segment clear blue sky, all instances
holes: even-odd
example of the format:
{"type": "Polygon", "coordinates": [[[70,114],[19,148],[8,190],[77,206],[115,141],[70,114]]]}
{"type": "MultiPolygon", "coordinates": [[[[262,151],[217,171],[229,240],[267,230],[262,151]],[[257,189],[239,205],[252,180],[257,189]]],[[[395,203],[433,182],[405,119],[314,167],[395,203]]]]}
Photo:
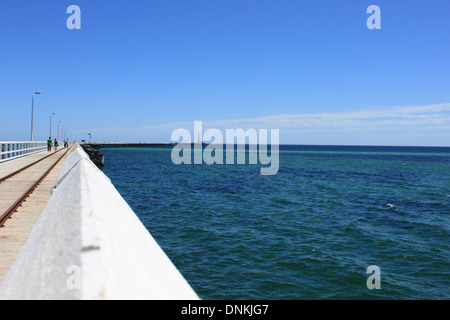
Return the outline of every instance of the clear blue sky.
{"type": "Polygon", "coordinates": [[[55,112],[54,124],[61,120],[76,140],[87,138],[86,133],[92,131],[95,140],[130,141],[169,141],[173,128],[183,126],[190,130],[195,119],[222,129],[235,126],[279,128],[281,143],[316,144],[357,144],[450,145],[450,1],[360,0],[68,0],[2,0],[0,12],[0,140],[28,140],[30,134],[31,94],[35,91],[44,91],[35,101],[35,141],[48,138],[50,112],[55,112]],[[73,3],[81,8],[81,30],[68,30],[66,8],[73,3]],[[381,30],[368,30],[366,8],[373,3],[381,8],[381,30]]]}

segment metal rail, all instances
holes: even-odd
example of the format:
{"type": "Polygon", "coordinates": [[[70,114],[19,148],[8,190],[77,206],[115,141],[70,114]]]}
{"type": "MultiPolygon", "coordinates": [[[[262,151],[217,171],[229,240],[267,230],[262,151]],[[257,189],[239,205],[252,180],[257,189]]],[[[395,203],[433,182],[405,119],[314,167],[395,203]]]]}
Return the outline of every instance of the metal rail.
{"type": "Polygon", "coordinates": [[[45,150],[47,147],[47,142],[15,141],[0,141],[0,163],[18,158],[27,155],[45,150]]]}
{"type": "Polygon", "coordinates": [[[61,149],[44,157],[22,168],[4,177],[0,178],[0,183],[2,183],[7,180],[20,173],[35,165],[48,158],[54,155],[58,152],[62,151],[64,149],[61,149]]]}
{"type": "MultiPolygon", "coordinates": [[[[28,188],[26,192],[19,197],[17,201],[4,212],[0,217],[0,227],[3,227],[6,222],[9,219],[34,191],[39,185],[50,173],[69,151],[70,151],[71,147],[64,152],[64,153],[41,177],[28,188]]],[[[20,172],[22,172],[27,169],[25,169],[20,172]]]]}

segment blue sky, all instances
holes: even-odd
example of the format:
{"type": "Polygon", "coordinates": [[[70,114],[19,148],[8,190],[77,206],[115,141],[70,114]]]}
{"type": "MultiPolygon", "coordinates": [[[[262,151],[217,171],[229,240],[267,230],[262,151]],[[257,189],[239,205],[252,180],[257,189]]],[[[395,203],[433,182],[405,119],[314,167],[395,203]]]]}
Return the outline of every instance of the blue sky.
{"type": "Polygon", "coordinates": [[[87,132],[92,132],[95,140],[150,142],[169,142],[172,130],[181,127],[192,129],[194,120],[203,120],[205,127],[230,128],[280,128],[280,142],[299,144],[425,145],[450,145],[450,1],[320,0],[119,0],[43,0],[37,1],[3,0],[0,12],[0,140],[28,140],[30,135],[31,95],[34,91],[43,91],[35,100],[35,141],[48,138],[50,112],[55,112],[53,133],[59,121],[68,128],[74,140],[87,139],[87,132]],[[81,30],[70,30],[66,27],[67,7],[74,4],[81,8],[81,30]],[[366,8],[373,3],[381,8],[381,30],[368,30],[366,8]]]}

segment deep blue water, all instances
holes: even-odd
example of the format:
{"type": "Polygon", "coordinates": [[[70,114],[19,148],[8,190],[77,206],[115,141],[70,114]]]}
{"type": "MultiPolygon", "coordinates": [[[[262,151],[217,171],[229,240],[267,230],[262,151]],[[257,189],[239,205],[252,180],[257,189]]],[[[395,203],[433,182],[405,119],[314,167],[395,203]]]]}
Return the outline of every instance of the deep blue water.
{"type": "Polygon", "coordinates": [[[174,165],[171,160],[171,148],[102,149],[106,160],[104,171],[153,236],[202,299],[450,299],[450,148],[397,147],[301,146],[280,146],[280,170],[275,176],[261,176],[257,165],[174,165]],[[368,275],[366,271],[369,265],[378,265],[381,270],[381,289],[369,290],[366,285],[368,275]]]}

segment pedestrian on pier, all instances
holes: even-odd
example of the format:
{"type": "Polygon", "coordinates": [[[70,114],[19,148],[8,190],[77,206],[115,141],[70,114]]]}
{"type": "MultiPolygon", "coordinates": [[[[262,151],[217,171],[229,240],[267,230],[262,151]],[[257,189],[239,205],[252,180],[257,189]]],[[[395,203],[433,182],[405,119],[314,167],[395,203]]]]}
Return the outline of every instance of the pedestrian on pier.
{"type": "Polygon", "coordinates": [[[47,142],[48,150],[50,153],[52,150],[52,146],[53,142],[50,136],[47,142]]]}
{"type": "Polygon", "coordinates": [[[59,144],[56,138],[55,139],[54,143],[55,147],[55,151],[57,151],[59,144]]]}

